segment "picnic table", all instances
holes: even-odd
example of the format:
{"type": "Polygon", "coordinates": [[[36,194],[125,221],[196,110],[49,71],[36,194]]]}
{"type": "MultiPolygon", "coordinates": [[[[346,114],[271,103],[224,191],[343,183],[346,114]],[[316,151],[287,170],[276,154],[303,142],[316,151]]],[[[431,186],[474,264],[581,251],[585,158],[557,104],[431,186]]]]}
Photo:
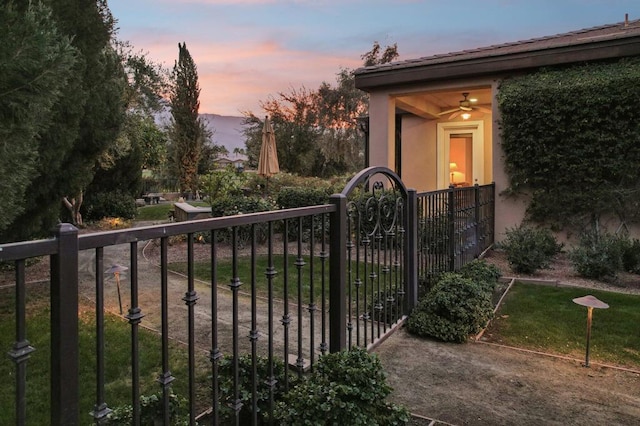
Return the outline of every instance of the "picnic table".
{"type": "Polygon", "coordinates": [[[160,200],[162,194],[158,193],[147,193],[142,196],[146,204],[158,204],[160,200]]]}

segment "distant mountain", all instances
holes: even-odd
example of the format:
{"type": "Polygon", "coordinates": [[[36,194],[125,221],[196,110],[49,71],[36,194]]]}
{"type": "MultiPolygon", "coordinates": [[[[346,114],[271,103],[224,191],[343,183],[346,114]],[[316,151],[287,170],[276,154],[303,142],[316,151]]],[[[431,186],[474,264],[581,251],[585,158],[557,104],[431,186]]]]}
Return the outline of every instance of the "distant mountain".
{"type": "Polygon", "coordinates": [[[200,116],[206,124],[212,135],[212,140],[215,144],[223,146],[232,154],[235,148],[245,149],[245,137],[243,133],[243,123],[244,117],[228,116],[223,116],[215,114],[201,114],[200,116]]]}
{"type": "MultiPolygon", "coordinates": [[[[242,123],[244,117],[228,116],[224,116],[216,114],[200,114],[201,118],[212,135],[211,140],[217,145],[224,146],[231,154],[235,148],[245,149],[245,137],[242,132],[244,127],[242,123]]],[[[167,126],[170,122],[171,115],[168,107],[165,107],[162,111],[156,114],[155,118],[156,124],[162,127],[167,126]]]]}

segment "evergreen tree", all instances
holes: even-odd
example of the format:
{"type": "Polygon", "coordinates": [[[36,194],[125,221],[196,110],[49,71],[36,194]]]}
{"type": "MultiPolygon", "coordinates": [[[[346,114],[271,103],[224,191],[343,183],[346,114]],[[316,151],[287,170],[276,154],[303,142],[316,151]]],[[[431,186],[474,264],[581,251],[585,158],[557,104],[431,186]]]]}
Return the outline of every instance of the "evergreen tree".
{"type": "Polygon", "coordinates": [[[170,97],[172,121],[169,129],[170,147],[170,154],[174,170],[178,177],[181,191],[193,194],[198,190],[198,166],[202,153],[205,139],[208,135],[205,127],[198,114],[199,108],[199,97],[200,91],[196,66],[189,52],[186,47],[186,43],[178,44],[179,55],[173,70],[173,86],[170,97]]]}
{"type": "Polygon", "coordinates": [[[0,239],[17,216],[24,212],[27,205],[34,203],[33,193],[28,188],[38,171],[39,164],[43,161],[38,153],[39,139],[52,124],[54,116],[52,107],[60,100],[70,80],[76,51],[71,45],[69,38],[61,34],[57,29],[49,8],[39,3],[7,1],[0,6],[0,89],[0,191],[3,195],[3,201],[0,205],[0,239]]]}
{"type": "Polygon", "coordinates": [[[142,168],[161,169],[164,164],[166,156],[166,137],[155,124],[153,114],[162,108],[161,96],[165,91],[166,84],[165,71],[160,65],[154,63],[141,53],[134,53],[129,43],[116,41],[115,47],[127,77],[124,95],[127,112],[120,132],[114,144],[106,149],[96,163],[96,170],[92,181],[85,191],[87,195],[83,203],[83,215],[89,214],[90,218],[97,219],[113,214],[113,210],[104,212],[103,207],[109,207],[103,200],[113,200],[123,204],[128,202],[133,203],[133,199],[141,195],[142,187],[142,168]],[[118,200],[121,198],[128,198],[128,200],[118,200]]]}
{"type": "Polygon", "coordinates": [[[67,36],[76,50],[76,57],[71,76],[61,91],[57,102],[51,106],[51,126],[40,134],[35,176],[26,191],[32,200],[0,238],[4,241],[23,239],[46,235],[61,216],[61,202],[64,198],[72,207],[74,222],[80,222],[79,210],[84,189],[92,180],[96,162],[106,148],[114,142],[120,130],[124,112],[123,92],[126,81],[119,58],[111,45],[114,28],[114,22],[105,0],[48,0],[44,2],[53,10],[52,16],[60,33],[67,36]]]}

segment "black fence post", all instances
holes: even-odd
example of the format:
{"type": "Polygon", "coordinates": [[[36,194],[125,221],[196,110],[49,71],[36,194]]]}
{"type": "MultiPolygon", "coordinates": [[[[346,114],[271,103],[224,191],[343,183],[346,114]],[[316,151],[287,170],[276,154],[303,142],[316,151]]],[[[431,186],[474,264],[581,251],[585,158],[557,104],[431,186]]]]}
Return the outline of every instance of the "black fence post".
{"type": "Polygon", "coordinates": [[[329,306],[329,350],[331,353],[338,352],[346,348],[346,257],[347,207],[347,199],[345,195],[341,194],[335,194],[330,197],[330,203],[336,206],[336,211],[331,214],[330,219],[330,255],[329,259],[330,265],[329,306]]]}
{"type": "Polygon", "coordinates": [[[78,230],[71,224],[64,223],[58,225],[54,231],[54,235],[58,242],[58,249],[57,254],[51,256],[50,270],[51,274],[51,387],[51,425],[70,426],[79,424],[79,378],[78,373],[79,347],[78,324],[78,230]]]}
{"type": "Polygon", "coordinates": [[[448,244],[449,251],[448,249],[449,260],[448,271],[451,272],[455,270],[455,254],[456,250],[455,231],[455,214],[456,212],[454,187],[451,185],[448,191],[448,234],[449,246],[448,244]]]}
{"type": "Polygon", "coordinates": [[[491,196],[490,200],[491,221],[490,226],[491,224],[491,240],[487,243],[487,247],[495,242],[495,219],[496,218],[495,211],[495,202],[496,198],[495,189],[495,182],[491,182],[491,196]]]}
{"type": "Polygon", "coordinates": [[[480,188],[477,182],[474,186],[474,217],[475,235],[474,254],[474,258],[476,258],[480,255],[483,250],[481,243],[482,239],[480,223],[481,216],[480,207],[480,188]]]}
{"type": "Polygon", "coordinates": [[[405,256],[406,260],[405,281],[407,290],[406,307],[406,313],[409,314],[417,304],[418,300],[418,290],[417,267],[418,247],[417,243],[418,239],[418,218],[417,210],[418,206],[417,199],[417,193],[415,189],[407,189],[407,208],[406,239],[405,256]]]}

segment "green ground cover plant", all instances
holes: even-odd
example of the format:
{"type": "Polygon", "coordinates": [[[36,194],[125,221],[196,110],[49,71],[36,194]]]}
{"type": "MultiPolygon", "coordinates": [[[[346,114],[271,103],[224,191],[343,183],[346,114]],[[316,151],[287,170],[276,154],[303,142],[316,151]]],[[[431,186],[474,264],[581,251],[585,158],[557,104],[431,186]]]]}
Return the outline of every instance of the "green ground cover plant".
{"type": "Polygon", "coordinates": [[[574,298],[590,294],[610,305],[610,309],[594,309],[590,350],[590,358],[595,361],[620,365],[635,368],[640,367],[640,339],[638,339],[638,325],[640,321],[640,296],[578,288],[544,286],[531,284],[517,283],[510,290],[485,334],[490,340],[508,345],[575,357],[580,360],[585,357],[587,309],[572,302],[574,298]]]}
{"type": "Polygon", "coordinates": [[[628,166],[639,163],[640,157],[637,141],[640,136],[635,100],[640,96],[640,61],[638,57],[611,62],[545,68],[533,73],[505,79],[501,82],[496,101],[501,113],[500,128],[505,167],[509,180],[509,186],[503,195],[511,194],[527,202],[527,218],[535,222],[550,225],[555,229],[579,230],[587,226],[599,223],[599,219],[609,216],[618,217],[623,224],[639,218],[640,206],[637,202],[637,185],[640,175],[640,168],[628,166]]]}
{"type": "MultiPolygon", "coordinates": [[[[50,344],[49,337],[50,311],[48,305],[48,294],[41,289],[30,288],[28,294],[27,336],[31,345],[36,348],[27,364],[27,402],[28,424],[44,425],[49,423],[49,391],[50,369],[49,362],[50,344]]],[[[105,365],[106,395],[108,406],[112,408],[130,403],[131,399],[130,364],[130,325],[124,320],[116,316],[105,314],[105,365]]],[[[79,323],[80,346],[79,350],[80,366],[79,376],[80,390],[80,419],[83,424],[91,423],[90,413],[95,407],[95,322],[93,305],[82,306],[79,323]]],[[[157,380],[161,363],[160,340],[156,334],[148,330],[141,328],[139,332],[141,381],[141,394],[150,395],[160,390],[157,380]]],[[[8,351],[12,347],[15,336],[15,320],[13,291],[2,290],[0,296],[0,347],[8,351]]],[[[170,352],[170,364],[172,373],[177,379],[173,382],[172,387],[177,395],[187,395],[187,350],[179,344],[172,342],[170,352]]],[[[7,385],[0,387],[0,412],[4,413],[2,423],[15,424],[15,389],[13,380],[7,380],[7,385]]],[[[7,356],[0,363],[0,376],[6,378],[15,377],[15,365],[7,356]]],[[[201,384],[207,381],[206,373],[203,366],[202,373],[197,378],[201,384]]],[[[206,357],[202,357],[204,362],[208,364],[206,357]]]]}
{"type": "Polygon", "coordinates": [[[387,398],[393,389],[388,385],[382,365],[377,355],[368,353],[364,348],[352,348],[351,350],[328,354],[320,357],[312,373],[299,384],[292,388],[277,405],[274,415],[280,425],[405,425],[409,419],[409,413],[404,407],[388,402],[387,398]]]}
{"type": "Polygon", "coordinates": [[[458,273],[445,273],[440,277],[435,285],[419,302],[407,321],[408,332],[419,336],[435,338],[443,341],[461,343],[466,341],[471,334],[478,333],[487,323],[492,318],[493,310],[492,298],[494,289],[500,274],[496,267],[483,261],[474,261],[467,265],[458,273]]]}

